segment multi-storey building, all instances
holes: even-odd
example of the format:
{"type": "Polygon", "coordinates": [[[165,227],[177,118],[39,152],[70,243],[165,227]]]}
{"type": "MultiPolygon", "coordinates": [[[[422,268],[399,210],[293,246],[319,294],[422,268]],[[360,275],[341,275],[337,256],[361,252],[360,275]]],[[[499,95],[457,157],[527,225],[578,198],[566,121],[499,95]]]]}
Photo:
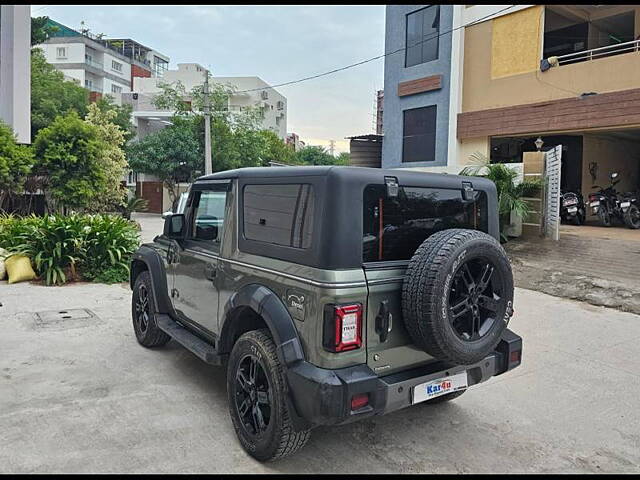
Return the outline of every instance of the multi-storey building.
{"type": "MultiPolygon", "coordinates": [[[[190,91],[195,87],[202,87],[208,70],[196,63],[180,63],[177,70],[166,70],[162,77],[152,78],[136,78],[133,87],[133,94],[123,96],[124,101],[131,103],[134,111],[133,116],[138,126],[140,135],[161,127],[163,122],[171,116],[172,112],[159,110],[153,104],[153,97],[161,91],[160,84],[175,84],[179,82],[184,86],[186,92],[190,91]]],[[[287,103],[286,98],[258,77],[220,77],[212,76],[209,82],[232,86],[236,93],[230,95],[227,108],[232,112],[238,112],[248,107],[258,107],[263,114],[262,127],[274,131],[283,141],[286,137],[286,121],[287,103]]]]}
{"type": "Polygon", "coordinates": [[[299,135],[295,133],[291,132],[286,135],[286,137],[285,141],[287,145],[291,145],[294,151],[298,151],[306,145],[304,141],[300,140],[299,135]]]}
{"type": "Polygon", "coordinates": [[[607,185],[610,172],[620,172],[618,190],[636,190],[640,186],[640,10],[636,5],[393,5],[387,7],[385,51],[400,51],[386,57],[385,66],[383,167],[410,167],[433,171],[458,172],[475,151],[485,155],[493,162],[521,163],[525,152],[535,152],[538,138],[543,142],[542,150],[562,144],[561,188],[578,189],[587,195],[595,184],[607,185]]]}
{"type": "Polygon", "coordinates": [[[30,116],[30,58],[29,54],[30,44],[30,5],[0,5],[0,119],[12,128],[19,143],[30,143],[31,139],[30,116]]]}
{"type": "Polygon", "coordinates": [[[159,76],[165,71],[169,61],[169,57],[130,39],[104,39],[99,35],[94,35],[87,31],[80,32],[49,19],[49,25],[57,28],[50,38],[38,47],[42,49],[48,62],[69,77],[75,79],[91,92],[90,98],[94,100],[104,94],[111,94],[116,101],[120,102],[120,94],[131,91],[133,78],[159,76]]]}

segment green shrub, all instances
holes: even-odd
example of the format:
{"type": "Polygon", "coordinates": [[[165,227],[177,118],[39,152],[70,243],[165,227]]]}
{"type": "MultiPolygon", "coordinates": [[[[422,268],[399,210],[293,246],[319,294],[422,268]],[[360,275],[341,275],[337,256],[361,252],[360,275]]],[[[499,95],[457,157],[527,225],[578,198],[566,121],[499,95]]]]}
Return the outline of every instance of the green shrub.
{"type": "Polygon", "coordinates": [[[119,216],[101,215],[72,214],[65,216],[16,217],[9,215],[0,216],[0,247],[15,253],[22,253],[30,257],[37,272],[47,285],[64,284],[68,279],[69,273],[74,280],[80,274],[94,281],[101,281],[126,278],[130,256],[139,246],[138,231],[135,224],[119,216]]]}

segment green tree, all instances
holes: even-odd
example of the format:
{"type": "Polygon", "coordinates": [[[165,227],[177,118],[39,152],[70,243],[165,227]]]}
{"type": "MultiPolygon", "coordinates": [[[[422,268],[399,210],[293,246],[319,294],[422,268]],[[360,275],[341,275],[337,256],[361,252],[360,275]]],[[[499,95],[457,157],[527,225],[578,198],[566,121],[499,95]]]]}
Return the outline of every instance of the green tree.
{"type": "Polygon", "coordinates": [[[112,110],[115,114],[110,121],[115,124],[121,129],[125,143],[131,140],[135,135],[135,128],[131,120],[132,106],[128,104],[119,105],[115,103],[114,98],[108,94],[103,96],[95,102],[100,111],[104,113],[112,110]]]}
{"type": "Polygon", "coordinates": [[[541,186],[541,182],[528,180],[517,182],[518,172],[502,163],[491,163],[487,157],[478,151],[469,157],[472,163],[461,170],[460,175],[478,176],[490,179],[495,183],[498,197],[498,210],[501,236],[505,241],[507,237],[505,231],[510,225],[510,218],[511,212],[524,219],[532,212],[531,208],[523,197],[532,197],[539,193],[541,186]]]}
{"type": "Polygon", "coordinates": [[[263,166],[268,166],[270,162],[275,162],[287,164],[294,164],[294,160],[295,152],[291,145],[287,145],[275,132],[268,130],[263,130],[258,133],[265,140],[265,148],[262,156],[263,166]]]}
{"type": "Polygon", "coordinates": [[[350,153],[346,152],[341,152],[336,158],[336,165],[350,165],[350,153]]]}
{"type": "Polygon", "coordinates": [[[306,165],[337,165],[338,159],[332,155],[322,146],[306,146],[296,152],[295,156],[298,163],[306,165]]]}
{"type": "Polygon", "coordinates": [[[101,138],[100,128],[81,119],[76,112],[71,112],[66,115],[57,117],[50,126],[40,129],[33,145],[36,158],[37,173],[48,176],[47,194],[59,205],[69,208],[80,209],[87,207],[97,195],[102,195],[108,188],[107,171],[104,164],[104,151],[110,147],[101,138]]]}
{"type": "Polygon", "coordinates": [[[172,201],[177,198],[177,182],[192,182],[195,172],[204,170],[204,158],[195,130],[195,123],[193,119],[187,118],[174,117],[172,125],[146,136],[141,140],[130,143],[126,148],[127,156],[130,168],[138,172],[156,175],[164,184],[168,190],[172,201]]]}
{"type": "Polygon", "coordinates": [[[49,17],[47,16],[42,16],[40,17],[31,17],[31,46],[37,45],[43,43],[55,33],[60,29],[52,25],[48,25],[49,17]]]}
{"type": "Polygon", "coordinates": [[[0,120],[0,210],[4,208],[5,201],[13,195],[21,192],[24,186],[25,179],[30,172],[33,164],[33,154],[29,147],[17,144],[16,137],[14,133],[10,127],[0,120]]]}
{"type": "MultiPolygon", "coordinates": [[[[211,142],[213,172],[251,166],[268,165],[270,137],[261,132],[261,110],[256,107],[246,107],[239,111],[229,111],[228,106],[229,96],[235,91],[233,87],[210,81],[211,142]]],[[[157,108],[174,110],[175,118],[187,119],[191,123],[198,142],[200,151],[204,151],[204,99],[202,86],[197,86],[187,92],[179,81],[174,84],[165,84],[160,86],[161,92],[154,97],[154,104],[157,108]]]]}
{"type": "Polygon", "coordinates": [[[80,117],[86,115],[89,95],[89,91],[71,81],[64,81],[64,75],[47,62],[42,51],[38,48],[33,48],[31,52],[31,126],[32,138],[33,140],[41,129],[50,125],[58,115],[65,115],[74,110],[80,117]]]}
{"type": "Polygon", "coordinates": [[[121,183],[127,167],[124,149],[125,139],[124,130],[115,122],[118,112],[114,109],[102,110],[97,103],[88,106],[88,113],[85,120],[87,124],[94,125],[98,130],[98,139],[104,144],[100,153],[101,157],[100,162],[106,177],[105,189],[94,197],[87,205],[89,209],[99,212],[122,208],[125,204],[126,188],[121,183]]]}

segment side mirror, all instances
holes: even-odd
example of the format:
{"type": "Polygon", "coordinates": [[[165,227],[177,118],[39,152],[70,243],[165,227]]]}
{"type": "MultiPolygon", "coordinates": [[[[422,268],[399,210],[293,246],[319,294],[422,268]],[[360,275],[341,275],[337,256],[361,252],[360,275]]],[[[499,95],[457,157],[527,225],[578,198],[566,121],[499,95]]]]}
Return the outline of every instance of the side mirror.
{"type": "Polygon", "coordinates": [[[180,239],[184,237],[185,218],[184,214],[168,214],[165,218],[164,228],[163,233],[167,238],[174,239],[180,239]]]}
{"type": "Polygon", "coordinates": [[[170,210],[165,211],[167,212],[162,213],[162,218],[165,219],[166,219],[166,217],[173,214],[174,213],[170,210]]]}

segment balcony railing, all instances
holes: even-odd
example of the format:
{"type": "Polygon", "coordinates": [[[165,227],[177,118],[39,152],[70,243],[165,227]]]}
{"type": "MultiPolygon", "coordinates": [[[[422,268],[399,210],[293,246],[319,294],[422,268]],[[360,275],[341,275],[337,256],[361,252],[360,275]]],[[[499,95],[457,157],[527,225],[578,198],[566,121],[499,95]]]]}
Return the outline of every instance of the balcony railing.
{"type": "Polygon", "coordinates": [[[626,42],[593,49],[560,56],[558,56],[558,66],[585,61],[589,61],[600,58],[620,54],[640,51],[640,40],[636,40],[634,41],[626,42]]]}
{"type": "Polygon", "coordinates": [[[103,69],[103,64],[99,62],[85,58],[85,63],[90,66],[101,70],[103,69]]]}

